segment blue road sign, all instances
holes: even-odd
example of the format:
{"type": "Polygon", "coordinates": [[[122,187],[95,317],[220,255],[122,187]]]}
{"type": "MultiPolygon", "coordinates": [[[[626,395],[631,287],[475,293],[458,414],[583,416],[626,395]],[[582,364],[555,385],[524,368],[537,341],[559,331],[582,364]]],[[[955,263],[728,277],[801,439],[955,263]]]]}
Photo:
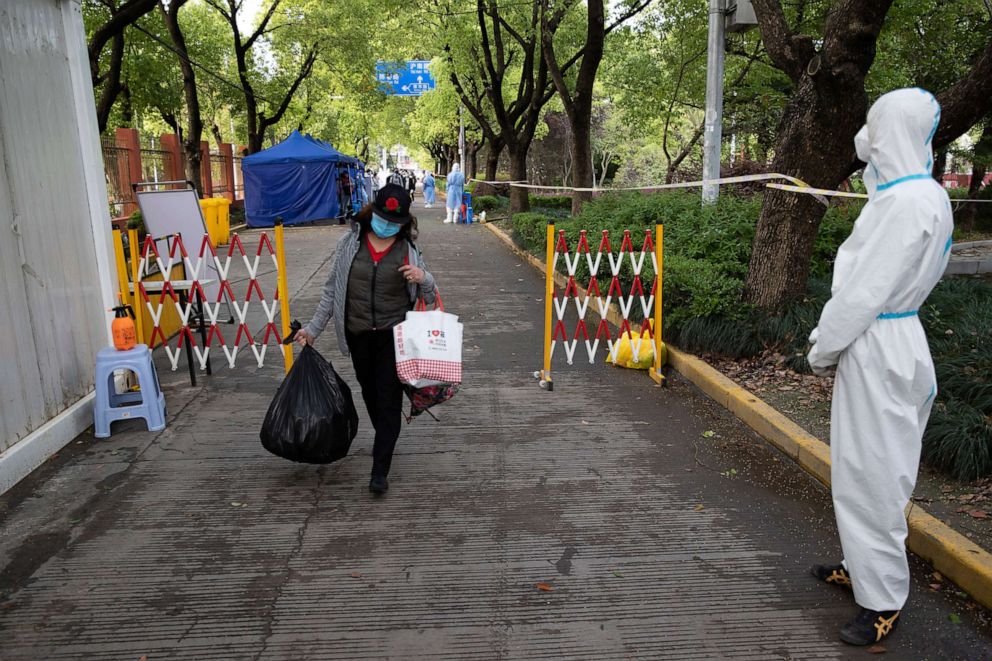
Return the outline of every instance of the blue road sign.
{"type": "Polygon", "coordinates": [[[430,61],[412,60],[404,62],[389,62],[379,61],[376,65],[376,80],[380,83],[380,87],[386,94],[402,96],[418,96],[435,88],[435,81],[429,70],[430,61]]]}

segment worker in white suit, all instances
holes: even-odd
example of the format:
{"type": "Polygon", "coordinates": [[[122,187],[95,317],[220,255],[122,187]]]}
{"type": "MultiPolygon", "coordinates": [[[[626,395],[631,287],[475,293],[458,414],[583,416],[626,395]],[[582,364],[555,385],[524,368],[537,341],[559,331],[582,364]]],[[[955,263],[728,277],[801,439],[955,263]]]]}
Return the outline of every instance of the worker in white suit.
{"type": "Polygon", "coordinates": [[[459,218],[463,197],[465,180],[465,176],[460,170],[459,164],[455,163],[452,167],[452,171],[447,175],[446,182],[446,216],[445,223],[457,223],[459,218]]]}
{"type": "Polygon", "coordinates": [[[918,311],[944,272],[949,257],[953,224],[948,194],[931,176],[933,159],[931,143],[940,118],[940,107],[932,94],[917,88],[896,90],[882,96],[869,110],[867,122],[854,139],[858,158],[867,163],[864,176],[869,198],[848,239],[840,246],[834,266],[832,293],[809,340],[813,346],[807,358],[814,372],[822,375],[836,365],[831,417],[832,496],[844,558],[843,564],[812,567],[813,574],[825,582],[852,587],[860,612],[839,631],[844,643],[871,646],[892,632],[908,596],[910,579],[905,546],[907,525],[904,514],[917,480],[922,438],[937,391],[934,367],[918,311]]]}

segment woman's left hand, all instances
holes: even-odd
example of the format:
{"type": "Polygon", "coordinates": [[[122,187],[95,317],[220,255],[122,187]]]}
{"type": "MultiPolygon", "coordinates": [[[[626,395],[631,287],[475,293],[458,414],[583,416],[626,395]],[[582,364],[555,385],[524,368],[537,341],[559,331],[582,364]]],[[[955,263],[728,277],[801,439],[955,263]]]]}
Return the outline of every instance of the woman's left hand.
{"type": "Polygon", "coordinates": [[[425,274],[424,270],[412,265],[403,265],[399,270],[407,281],[418,284],[422,284],[424,280],[425,274]]]}

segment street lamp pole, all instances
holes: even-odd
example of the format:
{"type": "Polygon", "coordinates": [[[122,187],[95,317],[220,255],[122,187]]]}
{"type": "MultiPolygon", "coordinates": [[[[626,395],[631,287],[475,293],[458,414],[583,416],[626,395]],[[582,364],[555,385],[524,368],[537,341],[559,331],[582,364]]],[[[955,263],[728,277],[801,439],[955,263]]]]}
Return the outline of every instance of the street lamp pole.
{"type": "MultiPolygon", "coordinates": [[[[724,38],[726,7],[726,0],[709,0],[709,21],[707,67],[706,105],[705,112],[703,158],[703,181],[710,181],[720,178],[720,166],[722,131],[723,104],[724,50],[724,38]]],[[[704,184],[702,190],[702,204],[716,204],[719,194],[719,184],[704,184]]]]}

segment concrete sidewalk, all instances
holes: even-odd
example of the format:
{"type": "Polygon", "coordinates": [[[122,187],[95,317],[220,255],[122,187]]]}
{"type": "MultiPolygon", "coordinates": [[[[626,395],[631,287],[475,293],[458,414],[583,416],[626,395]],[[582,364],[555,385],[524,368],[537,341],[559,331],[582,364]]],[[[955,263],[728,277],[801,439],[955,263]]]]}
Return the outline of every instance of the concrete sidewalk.
{"type": "MultiPolygon", "coordinates": [[[[325,468],[291,464],[264,452],[257,431],[282,374],[277,359],[262,369],[222,367],[191,389],[184,372],[160,367],[172,417],[168,429],[153,435],[128,422],[104,442],[85,435],[0,500],[0,659],[452,659],[862,659],[866,653],[837,642],[836,629],[855,612],[849,592],[819,584],[805,572],[811,563],[840,557],[828,495],[816,483],[678,377],[661,390],[643,373],[587,365],[557,368],[554,393],[540,391],[531,375],[541,361],[542,279],[481,227],[441,225],[436,212],[422,212],[422,248],[443,290],[446,306],[465,322],[466,383],[457,398],[437,409],[441,423],[421,418],[403,429],[386,498],[375,500],[367,492],[371,430],[365,417],[349,458],[325,468]]],[[[974,615],[951,597],[928,591],[928,568],[914,561],[914,590],[900,629],[885,645],[892,659],[976,659],[992,657],[992,638],[982,614],[974,615]]],[[[306,321],[317,303],[339,227],[314,227],[288,231],[293,315],[306,321]]],[[[317,347],[353,385],[350,361],[338,355],[330,329],[317,347]]]]}

